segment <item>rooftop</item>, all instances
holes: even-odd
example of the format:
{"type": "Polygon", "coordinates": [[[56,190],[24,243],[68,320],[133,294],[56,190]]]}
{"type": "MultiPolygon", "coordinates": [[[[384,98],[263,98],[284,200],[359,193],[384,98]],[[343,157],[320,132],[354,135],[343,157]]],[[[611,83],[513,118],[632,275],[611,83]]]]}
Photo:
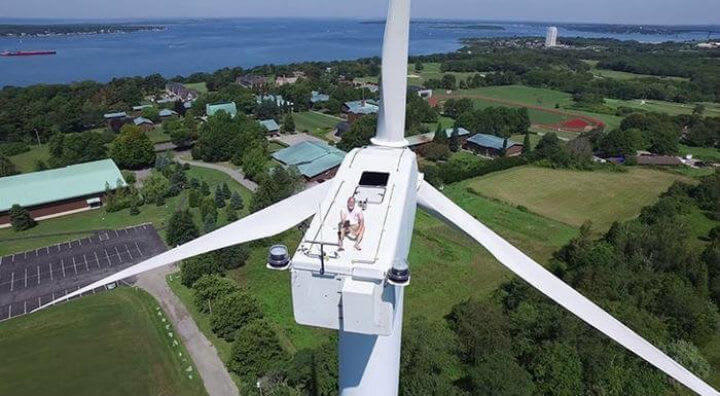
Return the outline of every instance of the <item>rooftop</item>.
{"type": "MultiPolygon", "coordinates": [[[[434,138],[436,132],[428,132],[430,133],[421,134],[407,137],[406,139],[408,142],[410,147],[422,144],[431,142],[434,138]]],[[[464,128],[458,128],[458,136],[465,136],[470,135],[470,132],[464,128]]],[[[452,135],[454,128],[449,128],[444,131],[449,139],[452,135]]]]}
{"type": "Polygon", "coordinates": [[[159,114],[160,117],[166,117],[171,116],[179,114],[173,110],[167,109],[162,109],[164,110],[160,110],[158,114],[159,114]]]}
{"type": "Polygon", "coordinates": [[[258,122],[270,132],[279,131],[280,127],[274,119],[269,119],[265,120],[262,120],[258,122]]]}
{"type": "Polygon", "coordinates": [[[312,103],[325,102],[330,100],[330,96],[326,94],[321,94],[320,92],[316,91],[312,91],[311,96],[311,101],[312,103]]]}
{"type": "Polygon", "coordinates": [[[270,101],[270,102],[274,102],[278,107],[281,107],[287,105],[291,106],[294,104],[291,102],[287,101],[280,95],[275,95],[269,94],[271,95],[267,95],[259,96],[261,95],[256,95],[256,103],[261,104],[259,103],[270,101]]]}
{"type": "Polygon", "coordinates": [[[150,124],[154,124],[151,120],[143,117],[138,117],[133,120],[133,121],[135,125],[150,124]]]}
{"type": "Polygon", "coordinates": [[[103,160],[73,165],[62,168],[48,170],[0,178],[0,211],[8,211],[14,203],[25,207],[38,205],[105,192],[106,183],[114,190],[119,180],[123,186],[127,185],[119,169],[111,159],[103,160]]]}
{"type": "Polygon", "coordinates": [[[237,113],[237,105],[233,102],[226,103],[206,104],[206,113],[209,117],[215,114],[219,111],[224,111],[230,115],[234,117],[237,113]]]}
{"type": "Polygon", "coordinates": [[[379,106],[371,101],[367,100],[364,101],[362,100],[347,102],[344,105],[350,113],[359,114],[373,114],[379,112],[379,106]]]}
{"type": "Polygon", "coordinates": [[[104,118],[107,119],[120,118],[125,117],[127,116],[126,112],[116,112],[114,113],[108,113],[104,114],[104,118]]]}
{"type": "Polygon", "coordinates": [[[467,141],[475,144],[479,146],[492,148],[498,150],[511,147],[515,145],[520,145],[520,143],[515,142],[507,138],[507,145],[505,145],[505,139],[497,136],[485,134],[477,134],[467,139],[469,140],[467,141]]]}
{"type": "Polygon", "coordinates": [[[311,178],[338,166],[344,158],[346,153],[334,147],[328,145],[323,142],[305,141],[278,151],[272,154],[273,158],[287,166],[297,166],[301,174],[307,178],[311,178]]]}

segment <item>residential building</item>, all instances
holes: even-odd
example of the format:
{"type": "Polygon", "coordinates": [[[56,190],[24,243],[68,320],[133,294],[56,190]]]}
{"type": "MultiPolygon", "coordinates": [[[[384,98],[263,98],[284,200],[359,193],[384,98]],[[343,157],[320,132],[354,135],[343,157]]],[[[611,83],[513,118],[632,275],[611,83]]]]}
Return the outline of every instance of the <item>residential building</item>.
{"type": "Polygon", "coordinates": [[[313,104],[317,103],[326,102],[330,100],[330,96],[326,94],[321,94],[320,92],[316,91],[312,91],[310,100],[313,104]]]}
{"type": "Polygon", "coordinates": [[[116,112],[104,114],[104,118],[106,122],[108,129],[113,132],[117,132],[126,124],[131,122],[132,120],[127,114],[126,112],[116,112]]]}
{"type": "Polygon", "coordinates": [[[169,109],[163,109],[158,112],[159,116],[164,119],[167,118],[174,117],[178,115],[178,113],[173,110],[169,109]]]}
{"type": "Polygon", "coordinates": [[[133,120],[134,125],[139,127],[142,130],[146,132],[151,130],[154,129],[154,122],[149,119],[142,117],[138,117],[133,120]]]}
{"type": "Polygon", "coordinates": [[[307,181],[320,182],[331,179],[335,174],[339,166],[347,153],[323,142],[317,141],[305,141],[272,153],[272,157],[286,167],[295,166],[307,181]]]}
{"type": "Polygon", "coordinates": [[[260,104],[264,102],[271,102],[275,103],[279,107],[291,107],[295,104],[293,102],[287,101],[280,95],[268,94],[270,95],[256,95],[255,99],[257,104],[260,104]]]}
{"type": "Polygon", "coordinates": [[[344,103],[343,107],[343,111],[347,114],[349,123],[353,123],[359,118],[365,115],[378,113],[379,107],[375,102],[368,100],[358,100],[344,103]]]}
{"type": "Polygon", "coordinates": [[[263,76],[253,75],[244,75],[237,78],[235,82],[248,89],[258,89],[264,87],[268,84],[268,78],[263,76]]]}
{"type": "Polygon", "coordinates": [[[464,146],[466,148],[478,154],[492,157],[503,156],[511,157],[520,155],[523,151],[523,145],[519,143],[515,142],[508,138],[502,138],[497,136],[485,134],[477,134],[468,138],[464,146]]]}
{"type": "Polygon", "coordinates": [[[276,86],[280,86],[294,84],[298,81],[299,78],[295,76],[292,77],[280,76],[275,78],[275,84],[276,86]]]}
{"type": "Polygon", "coordinates": [[[224,103],[206,104],[206,115],[211,116],[215,115],[218,111],[223,111],[234,117],[237,115],[237,105],[233,102],[228,102],[224,103]]]}
{"type": "Polygon", "coordinates": [[[678,157],[674,156],[660,155],[640,155],[635,157],[638,165],[666,166],[678,166],[683,165],[682,160],[678,157]]]}
{"type": "Polygon", "coordinates": [[[125,112],[116,112],[112,113],[107,113],[103,116],[105,120],[123,118],[127,117],[127,113],[125,112]]]}
{"type": "Polygon", "coordinates": [[[109,159],[73,165],[66,167],[0,178],[0,227],[10,226],[9,211],[13,205],[17,204],[27,209],[35,220],[41,220],[86,210],[101,206],[106,189],[115,190],[118,186],[123,187],[127,185],[115,163],[109,159]]]}
{"type": "MultiPolygon", "coordinates": [[[[430,132],[423,134],[415,135],[407,137],[408,145],[412,150],[415,150],[423,145],[424,145],[433,141],[435,136],[435,132],[430,132]]],[[[471,134],[467,129],[461,127],[458,128],[459,146],[465,146],[468,139],[471,134]]],[[[454,128],[448,128],[444,131],[448,139],[453,135],[454,128]]]]}
{"type": "Polygon", "coordinates": [[[182,101],[191,101],[196,99],[199,97],[199,93],[195,90],[191,89],[180,83],[176,82],[168,82],[165,88],[167,93],[175,97],[175,98],[167,98],[173,101],[177,98],[182,101]]]}
{"type": "Polygon", "coordinates": [[[273,136],[275,135],[279,135],[280,131],[280,127],[274,119],[269,119],[265,120],[262,120],[258,122],[267,130],[269,135],[273,136]]]}

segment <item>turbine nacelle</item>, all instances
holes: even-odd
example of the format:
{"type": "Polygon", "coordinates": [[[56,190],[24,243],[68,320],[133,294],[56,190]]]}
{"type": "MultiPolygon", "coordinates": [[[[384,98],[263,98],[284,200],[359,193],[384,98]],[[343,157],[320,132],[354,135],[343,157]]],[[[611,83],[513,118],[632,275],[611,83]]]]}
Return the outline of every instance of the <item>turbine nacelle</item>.
{"type": "Polygon", "coordinates": [[[416,196],[419,178],[415,153],[408,149],[372,146],[350,151],[331,183],[327,197],[323,201],[297,249],[291,262],[293,303],[295,318],[297,323],[362,334],[390,335],[395,321],[402,316],[395,308],[395,298],[400,292],[390,279],[399,262],[405,262],[409,251],[416,208],[416,196]],[[357,206],[361,207],[365,230],[359,251],[352,240],[345,240],[345,249],[341,251],[338,243],[342,211],[350,197],[354,197],[357,206]]]}

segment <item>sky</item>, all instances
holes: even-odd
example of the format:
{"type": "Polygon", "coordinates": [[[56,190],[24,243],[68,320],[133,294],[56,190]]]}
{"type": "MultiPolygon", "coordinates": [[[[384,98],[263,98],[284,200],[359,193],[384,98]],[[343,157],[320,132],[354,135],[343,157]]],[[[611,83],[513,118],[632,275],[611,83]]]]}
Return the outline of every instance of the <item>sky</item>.
{"type": "MultiPolygon", "coordinates": [[[[147,19],[173,17],[331,17],[375,19],[384,17],[387,0],[0,0],[0,18],[67,18],[90,19],[147,19]]],[[[413,18],[562,22],[588,22],[634,24],[720,24],[720,0],[413,0],[413,18]]]]}

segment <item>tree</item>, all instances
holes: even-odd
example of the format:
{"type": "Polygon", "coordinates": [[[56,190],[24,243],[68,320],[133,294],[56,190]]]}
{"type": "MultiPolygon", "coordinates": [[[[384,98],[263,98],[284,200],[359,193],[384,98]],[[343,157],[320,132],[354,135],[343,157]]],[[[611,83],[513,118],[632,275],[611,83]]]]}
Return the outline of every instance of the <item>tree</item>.
{"type": "Polygon", "coordinates": [[[443,127],[441,123],[438,123],[436,129],[433,139],[433,142],[442,145],[448,145],[448,139],[446,131],[443,127]]]}
{"type": "Polygon", "coordinates": [[[265,320],[256,320],[240,328],[232,345],[229,366],[230,369],[244,379],[253,383],[260,377],[275,369],[282,367],[289,358],[288,354],[283,349],[271,324],[265,320]]]}
{"type": "Polygon", "coordinates": [[[9,212],[12,228],[16,231],[23,231],[31,228],[35,226],[36,224],[35,220],[31,216],[28,210],[24,208],[17,204],[13,204],[9,212]]]}
{"type": "Polygon", "coordinates": [[[693,115],[702,116],[705,111],[705,107],[703,104],[699,103],[695,105],[693,109],[693,115]]]}
{"type": "Polygon", "coordinates": [[[445,103],[443,108],[445,115],[452,118],[457,119],[460,115],[469,111],[473,110],[474,105],[471,99],[467,98],[462,98],[460,99],[448,99],[445,103]]]}
{"type": "Polygon", "coordinates": [[[210,323],[212,331],[220,337],[230,342],[234,341],[237,330],[254,320],[262,318],[263,316],[259,303],[253,296],[246,292],[242,291],[237,291],[227,295],[222,296],[215,301],[212,312],[210,316],[210,323]]]}
{"type": "Polygon", "coordinates": [[[233,192],[230,198],[230,207],[235,210],[242,210],[244,207],[244,202],[242,196],[237,192],[233,192]]]}
{"type": "Polygon", "coordinates": [[[215,207],[218,208],[222,208],[226,206],[225,198],[221,188],[219,184],[215,190],[214,199],[215,207]]]}
{"type": "Polygon", "coordinates": [[[455,75],[453,74],[443,74],[441,82],[442,88],[444,88],[448,90],[453,90],[456,88],[457,84],[457,79],[455,75]]]}
{"type": "Polygon", "coordinates": [[[147,107],[143,108],[142,112],[142,117],[146,118],[154,122],[158,122],[160,120],[159,111],[158,109],[153,106],[149,107],[147,107]]]}
{"type": "Polygon", "coordinates": [[[207,197],[202,200],[199,207],[201,216],[204,222],[204,220],[209,217],[212,217],[215,222],[217,218],[217,208],[215,204],[215,200],[211,197],[207,197]]]}
{"type": "Polygon", "coordinates": [[[449,141],[449,149],[453,152],[457,152],[460,148],[459,128],[456,124],[453,128],[449,141]]]}
{"type": "Polygon", "coordinates": [[[194,189],[190,189],[188,193],[188,204],[190,208],[197,208],[199,205],[201,200],[201,196],[199,192],[198,191],[194,189]]]}
{"type": "Polygon", "coordinates": [[[246,176],[251,179],[256,180],[266,171],[268,159],[266,147],[256,144],[246,151],[241,161],[242,168],[246,176]]]}
{"type": "Polygon", "coordinates": [[[213,260],[211,256],[207,255],[202,255],[189,259],[183,260],[180,269],[181,284],[192,288],[196,281],[200,279],[203,275],[222,274],[224,273],[223,268],[213,260]]]}
{"type": "Polygon", "coordinates": [[[143,181],[142,194],[145,201],[147,203],[153,202],[159,205],[163,202],[168,193],[170,186],[169,180],[163,176],[161,172],[153,170],[147,178],[143,181]]]}
{"type": "Polygon", "coordinates": [[[269,172],[262,176],[258,185],[258,188],[252,198],[250,206],[251,212],[255,212],[282,200],[289,197],[294,194],[302,183],[301,177],[295,168],[288,170],[282,167],[275,167],[272,172],[269,172]]]}
{"type": "Polygon", "coordinates": [[[193,220],[192,214],[187,210],[182,211],[176,211],[171,217],[168,223],[168,227],[166,233],[166,240],[171,247],[182,245],[198,237],[199,235],[198,229],[193,220]]]}
{"type": "Polygon", "coordinates": [[[420,71],[424,70],[424,66],[422,62],[418,61],[417,61],[414,66],[414,70],[417,72],[422,72],[420,71]]]}
{"type": "Polygon", "coordinates": [[[528,134],[527,132],[524,137],[523,144],[523,154],[528,154],[532,153],[532,145],[529,132],[528,134]]]}
{"type": "Polygon", "coordinates": [[[377,117],[376,115],[368,115],[360,118],[351,125],[350,130],[343,135],[341,140],[337,145],[338,148],[345,151],[349,151],[354,148],[364,146],[370,144],[370,138],[374,136],[376,131],[377,117]]]}
{"type": "Polygon", "coordinates": [[[217,228],[217,212],[214,213],[216,214],[206,216],[203,220],[203,230],[205,233],[209,233],[213,231],[217,228]]]}
{"type": "Polygon", "coordinates": [[[140,214],[139,206],[137,200],[133,200],[133,201],[130,207],[129,214],[133,216],[140,214]]]}
{"type": "Polygon", "coordinates": [[[400,375],[403,380],[400,385],[400,395],[449,395],[458,392],[453,386],[451,368],[457,366],[456,358],[453,353],[457,348],[455,336],[444,326],[439,323],[434,323],[423,317],[414,317],[404,326],[402,338],[402,350],[400,368],[400,375]]]}
{"type": "Polygon", "coordinates": [[[193,157],[209,162],[227,161],[236,156],[242,158],[247,148],[255,145],[266,146],[267,142],[265,129],[258,123],[241,114],[233,118],[225,112],[220,112],[208,118],[208,121],[201,125],[196,144],[193,150],[193,157]]]}
{"type": "Polygon", "coordinates": [[[49,142],[49,147],[51,156],[49,163],[51,167],[59,167],[107,158],[106,142],[102,134],[95,132],[85,132],[81,133],[62,134],[58,133],[52,136],[49,142]]]}
{"type": "Polygon", "coordinates": [[[480,395],[531,395],[535,394],[535,385],[532,380],[532,376],[509,355],[504,353],[492,353],[477,364],[469,366],[467,379],[465,380],[471,394],[480,395]]]}
{"type": "Polygon", "coordinates": [[[237,221],[239,218],[237,212],[231,206],[227,206],[225,212],[225,217],[227,221],[229,223],[237,221]]]}
{"type": "Polygon", "coordinates": [[[282,132],[287,133],[294,133],[296,129],[295,122],[292,113],[289,113],[284,117],[282,127],[282,132]]]}
{"type": "Polygon", "coordinates": [[[448,144],[441,144],[433,141],[427,144],[421,146],[418,151],[423,157],[429,160],[434,161],[442,161],[446,160],[450,157],[451,153],[448,144]]]}
{"type": "Polygon", "coordinates": [[[155,154],[153,144],[144,132],[138,126],[127,124],[121,128],[119,136],[111,143],[109,155],[120,167],[132,169],[138,169],[153,164],[155,160],[155,154]]]}
{"type": "Polygon", "coordinates": [[[231,192],[227,182],[223,182],[222,187],[222,191],[224,199],[226,199],[226,200],[231,198],[231,192]]]}
{"type": "Polygon", "coordinates": [[[13,163],[5,156],[0,154],[0,177],[10,176],[13,175],[17,173],[17,171],[13,163]]]}
{"type": "Polygon", "coordinates": [[[212,305],[217,299],[241,290],[239,285],[234,281],[216,274],[202,275],[193,285],[193,290],[195,298],[195,305],[202,311],[206,313],[212,311],[212,305]]]}
{"type": "Polygon", "coordinates": [[[200,186],[200,193],[204,196],[206,197],[210,195],[211,192],[210,191],[209,184],[205,181],[203,180],[200,186]]]}
{"type": "Polygon", "coordinates": [[[163,121],[162,126],[164,132],[170,136],[172,143],[179,147],[188,147],[196,136],[185,124],[184,121],[177,118],[173,118],[163,121]]]}

